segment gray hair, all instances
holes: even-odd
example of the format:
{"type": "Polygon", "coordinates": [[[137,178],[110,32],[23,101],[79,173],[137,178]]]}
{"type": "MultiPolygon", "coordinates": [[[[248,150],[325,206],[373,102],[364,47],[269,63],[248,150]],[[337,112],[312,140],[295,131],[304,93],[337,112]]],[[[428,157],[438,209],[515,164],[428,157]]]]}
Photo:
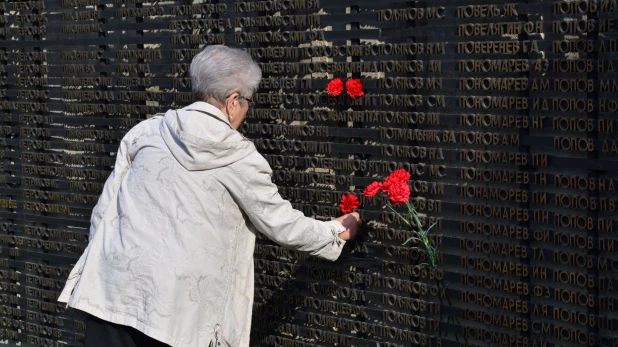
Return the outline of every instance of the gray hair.
{"type": "Polygon", "coordinates": [[[262,73],[260,67],[251,57],[248,53],[242,50],[219,45],[212,45],[207,47],[194,57],[191,63],[189,72],[192,84],[192,90],[197,100],[220,103],[217,106],[224,104],[227,97],[236,92],[245,97],[250,97],[258,88],[262,73]]]}

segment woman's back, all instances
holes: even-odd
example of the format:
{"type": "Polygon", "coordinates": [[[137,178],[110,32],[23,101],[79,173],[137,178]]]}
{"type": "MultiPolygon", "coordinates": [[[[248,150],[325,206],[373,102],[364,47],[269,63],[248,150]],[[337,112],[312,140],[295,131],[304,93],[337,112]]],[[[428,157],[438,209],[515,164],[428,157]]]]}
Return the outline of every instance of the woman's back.
{"type": "Polygon", "coordinates": [[[199,101],[180,110],[173,110],[139,124],[126,134],[119,147],[114,168],[92,213],[89,244],[70,274],[59,301],[118,326],[100,324],[94,319],[88,326],[85,346],[126,345],[109,338],[102,342],[88,336],[105,337],[109,335],[125,336],[129,342],[134,334],[151,339],[138,345],[152,345],[152,339],[176,347],[219,346],[248,347],[253,297],[253,255],[256,231],[260,232],[280,245],[331,260],[338,259],[345,241],[355,237],[360,221],[357,214],[347,215],[333,221],[323,222],[308,218],[281,197],[271,179],[272,169],[251,143],[236,130],[245,119],[261,77],[260,68],[246,52],[221,46],[208,46],[193,59],[190,71],[193,90],[199,101]]]}
{"type": "MultiPolygon", "coordinates": [[[[218,324],[224,337],[226,328],[243,330],[244,321],[250,311],[253,282],[252,256],[255,236],[245,223],[242,214],[226,188],[219,182],[217,172],[225,167],[189,171],[174,157],[160,131],[164,117],[158,117],[141,123],[133,143],[131,166],[120,183],[116,204],[110,204],[92,241],[94,251],[90,251],[81,276],[80,284],[73,293],[72,306],[89,311],[98,297],[106,297],[104,307],[98,308],[103,319],[120,324],[133,326],[147,334],[170,345],[204,346],[210,343],[218,324]],[[124,315],[115,313],[127,312],[138,317],[137,322],[127,322],[124,315]],[[240,319],[236,319],[233,312],[238,312],[240,319]],[[233,313],[224,318],[223,312],[233,313]]],[[[225,124],[201,114],[197,123],[189,114],[181,114],[178,131],[186,120],[191,122],[193,133],[201,125],[220,130],[225,124]]],[[[248,155],[255,150],[248,144],[248,155]]]]}

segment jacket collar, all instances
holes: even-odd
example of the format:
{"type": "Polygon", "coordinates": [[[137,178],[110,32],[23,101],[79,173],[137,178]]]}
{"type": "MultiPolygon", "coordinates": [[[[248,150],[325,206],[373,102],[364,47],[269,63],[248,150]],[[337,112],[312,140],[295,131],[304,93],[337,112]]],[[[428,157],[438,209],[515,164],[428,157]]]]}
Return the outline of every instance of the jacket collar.
{"type": "Polygon", "coordinates": [[[195,110],[207,113],[217,118],[225,123],[232,128],[231,124],[228,118],[224,115],[222,111],[213,105],[202,101],[198,101],[182,109],[182,110],[187,111],[195,110]]]}

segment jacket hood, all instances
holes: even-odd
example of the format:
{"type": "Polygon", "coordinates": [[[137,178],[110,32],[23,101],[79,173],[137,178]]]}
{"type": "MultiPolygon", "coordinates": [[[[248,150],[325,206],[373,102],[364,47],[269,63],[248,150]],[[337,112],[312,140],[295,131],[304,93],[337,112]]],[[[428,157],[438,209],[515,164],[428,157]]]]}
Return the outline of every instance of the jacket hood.
{"type": "Polygon", "coordinates": [[[174,157],[185,168],[190,171],[197,171],[214,169],[226,166],[245,158],[256,150],[252,142],[245,138],[231,126],[229,122],[222,112],[213,105],[203,102],[196,102],[182,109],[176,110],[168,110],[160,123],[161,136],[174,157]]]}

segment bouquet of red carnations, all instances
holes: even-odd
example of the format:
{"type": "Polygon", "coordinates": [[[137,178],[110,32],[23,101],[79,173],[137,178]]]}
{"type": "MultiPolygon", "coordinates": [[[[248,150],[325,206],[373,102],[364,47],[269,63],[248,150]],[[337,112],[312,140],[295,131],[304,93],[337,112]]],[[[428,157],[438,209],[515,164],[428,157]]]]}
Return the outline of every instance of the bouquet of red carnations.
{"type": "MultiPolygon", "coordinates": [[[[372,198],[381,192],[387,195],[390,204],[387,204],[388,208],[393,212],[407,225],[411,228],[412,236],[405,241],[403,245],[413,242],[417,244],[419,249],[425,252],[428,262],[418,265],[424,265],[430,267],[433,271],[440,272],[437,246],[430,241],[430,231],[437,224],[435,223],[424,229],[420,220],[418,212],[413,208],[409,201],[411,192],[408,183],[411,175],[406,171],[402,169],[395,171],[382,182],[373,182],[364,189],[363,196],[372,198]],[[394,208],[399,205],[405,205],[407,208],[407,216],[403,215],[394,208]]],[[[349,213],[360,206],[358,199],[354,194],[343,194],[340,207],[343,213],[349,213]]],[[[442,290],[437,296],[441,305],[445,297],[449,305],[452,304],[450,298],[445,295],[445,287],[443,276],[435,276],[437,287],[442,290]]],[[[459,325],[459,321],[458,317],[448,315],[448,322],[459,325]]],[[[440,320],[442,320],[442,311],[440,311],[440,320]]],[[[467,341],[465,335],[463,340],[467,341]]],[[[457,342],[459,339],[456,334],[457,342]]]]}
{"type": "Polygon", "coordinates": [[[381,191],[387,195],[391,205],[387,205],[402,221],[412,228],[413,236],[407,239],[403,245],[413,241],[417,242],[422,250],[426,252],[429,263],[422,264],[430,267],[436,270],[439,270],[438,264],[437,251],[436,247],[430,242],[429,231],[437,224],[435,223],[426,229],[423,229],[418,213],[409,203],[410,191],[408,182],[410,175],[407,171],[401,169],[395,171],[385,179],[383,183],[379,182],[373,182],[365,189],[363,195],[366,197],[374,197],[381,191]],[[408,218],[405,217],[396,210],[392,205],[400,205],[404,203],[408,211],[408,218]]]}

